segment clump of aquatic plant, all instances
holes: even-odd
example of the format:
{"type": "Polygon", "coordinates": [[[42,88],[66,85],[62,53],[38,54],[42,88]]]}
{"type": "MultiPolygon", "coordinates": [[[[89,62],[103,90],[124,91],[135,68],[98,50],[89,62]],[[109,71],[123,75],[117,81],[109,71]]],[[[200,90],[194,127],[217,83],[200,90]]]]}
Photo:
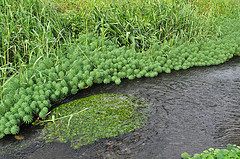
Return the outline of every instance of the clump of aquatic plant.
{"type": "Polygon", "coordinates": [[[192,157],[187,153],[186,152],[181,155],[182,158],[185,159],[236,159],[240,158],[240,146],[239,146],[228,144],[227,147],[229,149],[219,149],[209,148],[209,149],[204,151],[200,154],[197,153],[192,156],[192,157]]]}
{"type": "Polygon", "coordinates": [[[44,132],[44,138],[47,142],[56,141],[65,142],[70,141],[74,148],[91,143],[101,138],[111,137],[115,137],[122,134],[131,132],[136,129],[141,127],[147,120],[146,112],[147,105],[144,103],[138,100],[133,96],[117,94],[99,94],[70,102],[53,109],[47,121],[51,121],[45,125],[44,132]]]}

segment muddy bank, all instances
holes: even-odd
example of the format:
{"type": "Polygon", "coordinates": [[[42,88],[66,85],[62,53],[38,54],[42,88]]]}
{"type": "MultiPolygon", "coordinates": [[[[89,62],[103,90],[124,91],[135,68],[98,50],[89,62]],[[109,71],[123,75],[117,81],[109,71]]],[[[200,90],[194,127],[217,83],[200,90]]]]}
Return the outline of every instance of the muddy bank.
{"type": "Polygon", "coordinates": [[[12,136],[8,136],[0,141],[0,158],[6,159],[15,158],[33,158],[37,159],[70,158],[142,158],[179,159],[181,154],[186,151],[190,154],[199,153],[210,147],[219,148],[225,148],[228,143],[240,145],[240,58],[234,58],[222,65],[206,67],[197,67],[186,70],[175,71],[170,74],[161,74],[154,78],[146,78],[131,80],[125,80],[119,85],[112,84],[104,85],[96,85],[86,90],[81,91],[76,95],[64,101],[65,102],[84,97],[101,93],[123,93],[131,94],[140,98],[144,98],[145,102],[151,105],[151,111],[148,124],[142,128],[130,133],[114,138],[102,139],[90,145],[83,146],[76,150],[71,148],[70,144],[54,143],[47,143],[37,138],[41,132],[41,127],[35,128],[25,128],[20,133],[25,136],[25,140],[15,140],[12,136]]]}

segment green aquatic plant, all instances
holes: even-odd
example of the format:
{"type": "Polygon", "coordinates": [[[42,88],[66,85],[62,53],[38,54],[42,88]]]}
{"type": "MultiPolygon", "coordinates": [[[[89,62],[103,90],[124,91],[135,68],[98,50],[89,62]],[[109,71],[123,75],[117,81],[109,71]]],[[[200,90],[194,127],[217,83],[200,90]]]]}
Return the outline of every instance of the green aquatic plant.
{"type": "Polygon", "coordinates": [[[79,146],[89,144],[101,138],[114,137],[126,133],[130,132],[140,127],[147,122],[147,104],[146,104],[132,96],[127,95],[115,94],[99,94],[70,102],[53,109],[51,114],[49,116],[48,120],[43,122],[48,122],[44,128],[44,138],[48,142],[56,141],[65,142],[70,141],[72,146],[77,149],[79,146]]]}
{"type": "Polygon", "coordinates": [[[239,146],[228,144],[227,147],[229,149],[219,149],[209,148],[209,149],[204,151],[200,154],[197,153],[192,157],[187,153],[186,152],[180,155],[184,159],[239,159],[240,157],[240,146],[239,146]]]}

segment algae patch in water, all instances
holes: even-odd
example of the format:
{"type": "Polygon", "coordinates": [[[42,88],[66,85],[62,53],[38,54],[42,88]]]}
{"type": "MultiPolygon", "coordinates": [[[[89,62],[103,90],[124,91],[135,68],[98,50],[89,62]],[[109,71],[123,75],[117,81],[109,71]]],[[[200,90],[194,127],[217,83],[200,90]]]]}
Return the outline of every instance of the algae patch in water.
{"type": "Polygon", "coordinates": [[[52,110],[53,113],[49,116],[51,121],[54,116],[55,122],[50,122],[45,125],[45,136],[43,137],[47,142],[56,141],[65,142],[70,141],[72,147],[77,148],[80,146],[89,144],[101,138],[111,137],[115,137],[121,134],[127,133],[141,127],[142,124],[146,123],[147,119],[147,105],[143,102],[138,100],[133,96],[117,94],[99,94],[73,101],[62,105],[52,110]]]}

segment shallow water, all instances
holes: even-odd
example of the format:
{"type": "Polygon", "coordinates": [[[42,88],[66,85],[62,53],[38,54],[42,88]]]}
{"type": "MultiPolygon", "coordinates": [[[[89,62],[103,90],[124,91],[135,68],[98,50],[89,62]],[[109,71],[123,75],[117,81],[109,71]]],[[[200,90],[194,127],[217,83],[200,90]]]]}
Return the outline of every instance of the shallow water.
{"type": "Polygon", "coordinates": [[[152,111],[149,118],[149,122],[142,128],[128,134],[122,135],[116,138],[102,139],[92,144],[81,147],[75,150],[70,148],[69,144],[55,143],[46,143],[36,138],[42,130],[39,128],[27,128],[20,132],[27,137],[23,140],[17,141],[10,136],[0,140],[0,156],[7,159],[12,158],[32,158],[39,159],[44,158],[46,159],[55,158],[129,158],[144,159],[149,158],[172,159],[181,159],[180,154],[186,151],[191,154],[200,153],[204,150],[211,147],[218,148],[226,148],[228,143],[240,145],[240,58],[235,57],[231,60],[223,64],[217,66],[203,67],[196,67],[185,70],[174,71],[170,74],[161,74],[154,78],[144,78],[132,80],[123,80],[120,85],[111,84],[103,85],[96,85],[80,92],[76,95],[62,102],[67,102],[76,99],[100,93],[123,93],[131,94],[143,99],[147,103],[149,103],[152,111]],[[20,147],[25,143],[21,150],[14,151],[13,145],[20,147]]]}

